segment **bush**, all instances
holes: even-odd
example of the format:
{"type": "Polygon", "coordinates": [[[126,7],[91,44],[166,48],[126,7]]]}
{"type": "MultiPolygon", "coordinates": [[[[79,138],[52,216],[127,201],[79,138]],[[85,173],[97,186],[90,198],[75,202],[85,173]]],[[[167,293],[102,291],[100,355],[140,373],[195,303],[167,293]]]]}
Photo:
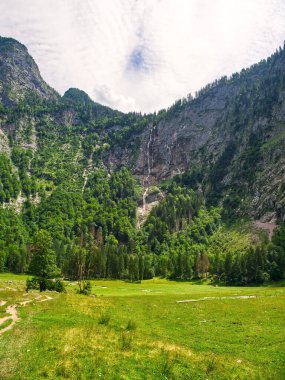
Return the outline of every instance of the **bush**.
{"type": "Polygon", "coordinates": [[[90,281],[86,281],[88,282],[84,282],[83,284],[79,284],[79,290],[76,292],[79,294],[90,295],[91,293],[91,289],[92,289],[90,281]]]}
{"type": "Polygon", "coordinates": [[[47,283],[47,289],[53,291],[59,292],[63,292],[65,291],[65,287],[63,282],[59,280],[53,281],[49,280],[47,283]]]}
{"type": "Polygon", "coordinates": [[[28,278],[26,281],[26,292],[27,292],[32,289],[34,289],[39,290],[40,286],[39,288],[39,283],[38,279],[33,277],[34,278],[30,279],[28,278]]]}
{"type": "Polygon", "coordinates": [[[43,291],[47,290],[59,292],[63,292],[65,291],[65,287],[63,282],[59,279],[55,280],[50,280],[43,278],[39,277],[33,277],[31,280],[27,278],[26,285],[26,290],[27,292],[32,289],[43,291]]]}

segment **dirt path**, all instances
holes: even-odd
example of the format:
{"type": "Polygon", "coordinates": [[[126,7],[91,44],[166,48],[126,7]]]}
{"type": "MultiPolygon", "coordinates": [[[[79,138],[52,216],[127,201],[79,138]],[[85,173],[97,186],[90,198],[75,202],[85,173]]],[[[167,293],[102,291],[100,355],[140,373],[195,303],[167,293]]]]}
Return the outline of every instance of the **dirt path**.
{"type": "Polygon", "coordinates": [[[12,291],[17,291],[17,289],[7,286],[4,288],[12,291]]]}
{"type": "Polygon", "coordinates": [[[16,309],[17,305],[15,304],[16,305],[11,305],[6,308],[6,313],[11,315],[6,317],[0,318],[0,327],[5,322],[9,320],[12,320],[12,322],[7,326],[0,330],[0,335],[9,330],[13,328],[14,324],[19,320],[16,309]]]}
{"type": "Polygon", "coordinates": [[[54,299],[53,298],[47,295],[43,296],[47,298],[42,299],[36,302],[44,302],[50,300],[54,299]]]}
{"type": "MultiPolygon", "coordinates": [[[[25,307],[28,303],[33,302],[38,302],[36,303],[52,300],[53,298],[47,295],[39,295],[39,296],[29,300],[24,300],[20,302],[17,304],[10,305],[6,308],[5,312],[11,315],[0,318],[0,335],[9,330],[11,330],[17,321],[20,320],[17,313],[17,307],[25,307]],[[8,320],[12,321],[9,325],[1,329],[1,326],[8,320]]],[[[4,306],[7,302],[8,301],[4,301],[0,300],[0,306],[4,306]]]]}
{"type": "Polygon", "coordinates": [[[23,307],[27,305],[29,303],[33,301],[34,300],[26,300],[21,302],[20,301],[20,306],[24,306],[23,307]]]}

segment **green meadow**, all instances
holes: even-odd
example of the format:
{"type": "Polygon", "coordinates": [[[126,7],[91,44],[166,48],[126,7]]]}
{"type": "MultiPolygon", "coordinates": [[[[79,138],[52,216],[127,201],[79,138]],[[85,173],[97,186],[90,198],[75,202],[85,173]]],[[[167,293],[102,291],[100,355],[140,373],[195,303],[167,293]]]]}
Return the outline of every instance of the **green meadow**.
{"type": "MultiPolygon", "coordinates": [[[[19,319],[11,329],[0,335],[0,379],[32,380],[37,379],[181,379],[285,379],[285,289],[282,283],[260,287],[217,287],[201,282],[178,282],[156,279],[143,281],[137,284],[120,281],[92,281],[92,295],[86,296],[76,294],[77,283],[66,283],[67,293],[46,292],[41,295],[37,292],[25,293],[25,281],[28,276],[0,274],[0,301],[6,301],[5,305],[0,306],[0,319],[8,315],[5,311],[7,306],[15,304],[19,319]]],[[[7,327],[12,320],[7,320],[1,327],[7,327]]]]}

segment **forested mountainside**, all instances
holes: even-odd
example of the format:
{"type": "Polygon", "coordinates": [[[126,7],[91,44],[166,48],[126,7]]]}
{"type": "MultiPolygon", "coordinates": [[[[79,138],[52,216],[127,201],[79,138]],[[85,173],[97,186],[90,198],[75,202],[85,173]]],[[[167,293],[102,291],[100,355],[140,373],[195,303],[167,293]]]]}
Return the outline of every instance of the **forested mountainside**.
{"type": "Polygon", "coordinates": [[[183,279],[212,275],[214,279],[241,284],[282,278],[284,274],[284,227],[277,229],[272,241],[252,236],[248,231],[225,226],[225,222],[238,224],[240,218],[285,221],[285,50],[281,49],[266,60],[229,78],[222,78],[201,90],[197,94],[178,101],[171,107],[156,114],[143,115],[136,113],[125,114],[93,102],[82,90],[69,89],[62,98],[44,82],[35,63],[23,45],[11,38],[0,38],[0,269],[21,272],[28,270],[35,246],[46,243],[56,253],[57,265],[66,276],[76,278],[82,270],[87,277],[142,279],[157,275],[183,279]]]}

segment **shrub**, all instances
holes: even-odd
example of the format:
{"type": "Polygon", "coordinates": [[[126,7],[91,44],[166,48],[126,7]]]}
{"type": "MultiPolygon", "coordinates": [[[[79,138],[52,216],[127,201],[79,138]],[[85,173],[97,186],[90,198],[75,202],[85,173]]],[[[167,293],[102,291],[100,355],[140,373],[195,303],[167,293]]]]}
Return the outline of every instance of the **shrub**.
{"type": "Polygon", "coordinates": [[[53,281],[49,280],[47,283],[47,289],[50,290],[58,292],[63,292],[65,291],[65,287],[63,282],[59,280],[53,281]]]}
{"type": "Polygon", "coordinates": [[[102,313],[98,320],[98,323],[104,325],[108,325],[110,320],[110,315],[109,315],[105,313],[103,315],[102,313]]]}
{"type": "Polygon", "coordinates": [[[32,289],[38,290],[42,291],[47,290],[59,292],[63,292],[65,291],[65,287],[63,282],[62,281],[58,279],[54,280],[49,280],[44,278],[38,277],[33,277],[31,280],[27,278],[26,285],[26,290],[27,292],[32,289]]]}
{"type": "Polygon", "coordinates": [[[90,295],[91,293],[91,289],[92,289],[90,281],[87,281],[82,284],[79,284],[79,290],[76,292],[79,294],[90,295]]]}
{"type": "Polygon", "coordinates": [[[34,277],[31,279],[28,278],[26,281],[26,292],[27,292],[32,289],[40,290],[39,289],[39,282],[37,278],[34,277]]]}

